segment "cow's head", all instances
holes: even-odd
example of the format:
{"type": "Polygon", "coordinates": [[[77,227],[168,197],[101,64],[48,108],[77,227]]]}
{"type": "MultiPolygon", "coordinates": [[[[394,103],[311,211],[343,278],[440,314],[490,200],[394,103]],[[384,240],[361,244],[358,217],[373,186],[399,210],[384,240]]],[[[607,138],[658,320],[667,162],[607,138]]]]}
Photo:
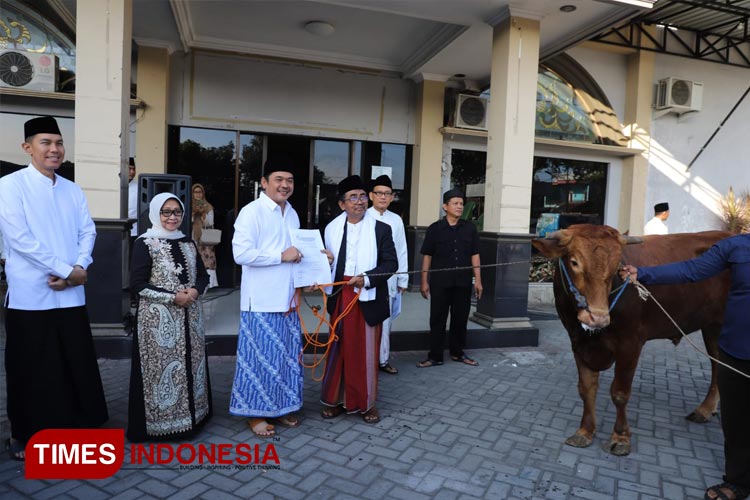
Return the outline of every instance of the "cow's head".
{"type": "MultiPolygon", "coordinates": [[[[612,282],[619,268],[624,244],[641,243],[641,239],[622,235],[616,230],[608,226],[588,225],[575,225],[549,234],[545,239],[532,239],[532,244],[547,258],[561,258],[573,284],[586,299],[588,307],[578,309],[577,318],[585,329],[599,329],[607,327],[610,323],[609,308],[609,294],[612,287],[612,282]]],[[[569,287],[563,276],[563,287],[569,287]]]]}

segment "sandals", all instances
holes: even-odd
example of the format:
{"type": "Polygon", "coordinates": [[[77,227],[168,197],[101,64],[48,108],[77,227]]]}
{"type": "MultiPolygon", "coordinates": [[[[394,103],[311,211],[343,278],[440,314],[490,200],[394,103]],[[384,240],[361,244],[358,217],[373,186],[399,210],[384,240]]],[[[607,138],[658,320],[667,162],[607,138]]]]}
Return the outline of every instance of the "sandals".
{"type": "Polygon", "coordinates": [[[435,366],[439,366],[443,364],[443,361],[436,361],[428,358],[428,359],[418,362],[416,366],[419,368],[422,368],[435,366]]]}
{"type": "Polygon", "coordinates": [[[712,486],[707,489],[703,500],[739,500],[746,499],[750,494],[750,488],[746,488],[732,483],[725,482],[712,486]],[[734,496],[730,497],[724,491],[730,491],[734,496]],[[713,492],[716,496],[710,496],[708,492],[713,492]]]}
{"type": "Polygon", "coordinates": [[[384,363],[386,364],[380,366],[379,369],[384,372],[392,375],[396,375],[398,373],[398,369],[394,367],[388,362],[384,363]]]}
{"type": "Polygon", "coordinates": [[[255,435],[256,436],[262,438],[269,438],[274,436],[275,432],[274,425],[270,424],[263,418],[250,418],[247,422],[248,426],[255,435]]]}
{"type": "Polygon", "coordinates": [[[332,419],[340,415],[345,411],[342,405],[331,407],[325,407],[322,412],[321,415],[323,419],[332,419]]]}
{"type": "Polygon", "coordinates": [[[364,422],[370,424],[374,424],[380,421],[380,417],[378,409],[374,407],[362,415],[364,422]]]}
{"type": "Polygon", "coordinates": [[[451,356],[451,359],[455,362],[459,362],[472,366],[478,366],[479,363],[475,360],[469,357],[464,354],[463,354],[459,356],[451,356]]]}
{"type": "Polygon", "coordinates": [[[300,421],[297,415],[291,413],[283,416],[268,419],[268,422],[277,425],[284,427],[292,428],[296,428],[300,425],[300,421]]]}

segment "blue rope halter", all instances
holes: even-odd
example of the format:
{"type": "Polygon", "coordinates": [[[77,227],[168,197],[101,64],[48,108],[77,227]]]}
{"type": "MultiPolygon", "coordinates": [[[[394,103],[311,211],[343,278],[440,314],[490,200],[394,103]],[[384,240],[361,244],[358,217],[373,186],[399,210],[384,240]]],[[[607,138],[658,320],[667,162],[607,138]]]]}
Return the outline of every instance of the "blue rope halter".
{"type": "MultiPolygon", "coordinates": [[[[572,281],[562,258],[558,258],[558,263],[559,267],[562,271],[567,283],[568,291],[573,294],[576,301],[576,306],[580,309],[589,310],[589,308],[586,297],[579,291],[572,281]]],[[[610,295],[617,293],[614,300],[610,305],[609,310],[611,312],[623,294],[630,280],[626,279],[620,286],[610,292],[610,295]]]]}

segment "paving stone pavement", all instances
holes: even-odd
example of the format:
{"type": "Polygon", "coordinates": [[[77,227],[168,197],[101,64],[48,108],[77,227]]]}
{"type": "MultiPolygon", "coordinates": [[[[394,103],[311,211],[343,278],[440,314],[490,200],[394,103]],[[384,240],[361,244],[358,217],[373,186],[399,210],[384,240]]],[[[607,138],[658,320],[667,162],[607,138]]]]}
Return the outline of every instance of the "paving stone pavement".
{"type": "MultiPolygon", "coordinates": [[[[645,346],[633,387],[633,395],[628,407],[633,435],[633,452],[627,457],[612,456],[602,448],[614,425],[615,409],[608,395],[613,372],[602,373],[597,408],[599,434],[590,448],[580,449],[564,445],[565,438],[576,431],[583,408],[577,393],[577,374],[566,334],[557,318],[534,322],[540,330],[539,348],[482,349],[469,353],[481,363],[478,368],[448,361],[444,366],[419,369],[414,364],[425,356],[416,352],[393,353],[393,363],[401,372],[396,376],[381,374],[378,403],[383,419],[376,425],[365,424],[357,414],[324,421],[320,416],[319,385],[306,372],[304,416],[300,428],[280,428],[276,440],[260,440],[252,435],[243,419],[228,415],[227,410],[235,359],[231,357],[209,358],[215,415],[193,443],[274,444],[280,463],[278,469],[179,470],[177,462],[164,466],[132,465],[126,445],[125,466],[110,479],[90,481],[60,481],[24,480],[22,463],[0,458],[0,498],[77,499],[203,498],[213,500],[244,498],[435,499],[662,499],[702,498],[705,487],[719,481],[723,467],[722,433],[717,417],[706,424],[695,424],[683,418],[703,399],[710,377],[710,364],[684,342],[675,348],[669,341],[654,340],[645,346]]],[[[126,426],[129,360],[99,360],[111,417],[107,427],[126,426]]],[[[698,335],[693,340],[703,346],[698,335]]]]}

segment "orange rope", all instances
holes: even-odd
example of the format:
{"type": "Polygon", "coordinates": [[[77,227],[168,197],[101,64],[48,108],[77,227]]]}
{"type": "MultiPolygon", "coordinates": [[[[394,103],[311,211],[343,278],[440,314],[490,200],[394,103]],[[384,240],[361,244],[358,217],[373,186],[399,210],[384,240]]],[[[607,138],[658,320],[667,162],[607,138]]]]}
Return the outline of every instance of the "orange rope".
{"type": "Polygon", "coordinates": [[[304,335],[305,340],[305,344],[299,358],[300,364],[305,368],[311,368],[311,376],[314,381],[319,381],[323,380],[324,372],[317,378],[314,371],[326,358],[334,341],[338,339],[336,333],[336,328],[340,322],[353,308],[357,302],[362,291],[362,288],[332,323],[326,319],[327,303],[328,297],[325,292],[325,288],[331,286],[346,286],[349,281],[342,281],[329,284],[318,285],[317,287],[323,297],[322,315],[319,307],[311,307],[314,316],[319,320],[315,329],[312,333],[308,332],[300,311],[302,302],[301,299],[301,289],[297,289],[295,293],[297,308],[297,313],[299,318],[301,329],[304,335]],[[329,326],[330,332],[327,341],[324,343],[318,340],[321,327],[325,324],[329,326]],[[310,366],[304,362],[304,352],[308,346],[313,346],[313,362],[310,366]],[[319,355],[318,348],[325,348],[324,352],[319,355]]]}

